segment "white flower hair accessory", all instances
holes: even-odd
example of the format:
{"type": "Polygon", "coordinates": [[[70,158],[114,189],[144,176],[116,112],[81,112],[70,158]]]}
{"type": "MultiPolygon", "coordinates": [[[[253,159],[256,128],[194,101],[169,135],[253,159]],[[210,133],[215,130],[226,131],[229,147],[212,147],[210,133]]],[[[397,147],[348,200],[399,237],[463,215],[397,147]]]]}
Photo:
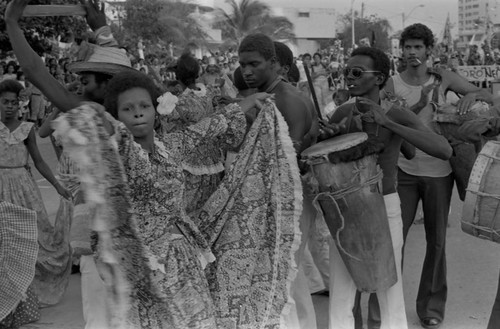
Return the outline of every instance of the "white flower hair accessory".
{"type": "Polygon", "coordinates": [[[157,112],[161,115],[170,115],[173,111],[175,108],[178,101],[178,97],[169,92],[167,92],[161,96],[156,100],[158,101],[157,112]]]}
{"type": "Polygon", "coordinates": [[[200,90],[193,90],[193,93],[198,96],[201,97],[202,97],[206,96],[207,92],[207,89],[204,84],[200,83],[196,83],[196,87],[200,88],[198,89],[200,90]]]}

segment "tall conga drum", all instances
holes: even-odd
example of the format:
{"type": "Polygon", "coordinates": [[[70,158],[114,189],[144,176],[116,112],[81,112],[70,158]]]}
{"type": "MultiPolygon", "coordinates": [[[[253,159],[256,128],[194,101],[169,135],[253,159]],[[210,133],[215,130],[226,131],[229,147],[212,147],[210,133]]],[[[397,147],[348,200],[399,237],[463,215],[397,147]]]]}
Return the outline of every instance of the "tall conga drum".
{"type": "Polygon", "coordinates": [[[358,289],[365,292],[374,292],[387,289],[397,282],[397,274],[389,225],[381,187],[382,172],[377,163],[377,151],[368,141],[368,135],[364,133],[353,133],[343,135],[317,144],[305,150],[301,155],[303,161],[307,164],[310,183],[314,191],[315,204],[321,211],[342,258],[358,289]]]}
{"type": "Polygon", "coordinates": [[[477,237],[500,243],[500,142],[496,141],[488,141],[480,152],[475,162],[469,179],[466,196],[462,213],[462,218],[461,227],[464,232],[477,237]]]}

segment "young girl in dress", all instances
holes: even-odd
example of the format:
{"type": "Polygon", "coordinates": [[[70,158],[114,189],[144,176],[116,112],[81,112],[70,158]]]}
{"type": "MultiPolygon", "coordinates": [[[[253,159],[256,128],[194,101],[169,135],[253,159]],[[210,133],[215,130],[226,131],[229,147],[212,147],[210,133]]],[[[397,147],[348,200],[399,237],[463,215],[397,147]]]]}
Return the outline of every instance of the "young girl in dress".
{"type": "Polygon", "coordinates": [[[49,222],[46,210],[39,189],[30,171],[27,157],[31,157],[36,168],[47,181],[52,184],[58,193],[66,198],[71,198],[71,194],[59,184],[52,172],[41,156],[37,144],[33,123],[19,121],[17,113],[19,105],[19,95],[23,87],[15,80],[6,80],[0,83],[0,110],[1,114],[0,131],[0,199],[32,210],[36,211],[37,217],[39,250],[34,281],[28,293],[28,298],[25,302],[20,304],[12,316],[8,316],[4,321],[11,321],[4,325],[9,328],[15,328],[25,323],[35,321],[39,318],[37,296],[42,304],[54,304],[59,301],[66,287],[68,280],[68,272],[71,268],[69,261],[70,255],[70,248],[67,239],[67,231],[69,224],[66,219],[53,225],[49,222]],[[25,304],[29,305],[29,309],[26,308],[25,304]]]}
{"type": "MultiPolygon", "coordinates": [[[[104,106],[106,110],[104,125],[116,142],[130,192],[130,205],[137,224],[138,234],[142,242],[154,296],[161,296],[161,301],[154,302],[147,308],[143,304],[148,301],[138,300],[147,293],[136,292],[131,303],[136,311],[127,311],[127,323],[139,323],[141,328],[216,328],[213,303],[203,269],[206,263],[214,260],[206,240],[195,224],[186,214],[185,194],[185,176],[182,164],[184,159],[201,144],[209,140],[217,141],[221,139],[229,141],[236,146],[240,144],[247,127],[246,113],[268,94],[258,94],[237,104],[230,105],[218,113],[207,117],[184,130],[168,134],[156,135],[154,130],[158,93],[155,83],[145,74],[131,71],[118,74],[108,82],[104,106]]],[[[88,121],[89,113],[102,111],[97,104],[86,104],[56,120],[56,131],[67,137],[67,126],[86,126],[78,130],[84,135],[94,123],[88,121]]],[[[114,245],[120,245],[120,239],[126,240],[130,237],[113,234],[114,245]]],[[[65,147],[68,151],[72,147],[66,141],[65,147]]]]}

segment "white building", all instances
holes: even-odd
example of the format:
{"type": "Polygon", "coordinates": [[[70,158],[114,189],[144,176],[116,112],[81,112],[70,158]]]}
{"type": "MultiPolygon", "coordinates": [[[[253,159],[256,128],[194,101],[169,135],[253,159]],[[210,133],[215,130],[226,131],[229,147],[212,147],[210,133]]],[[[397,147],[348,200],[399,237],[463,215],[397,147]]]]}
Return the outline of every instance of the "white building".
{"type": "Polygon", "coordinates": [[[312,54],[320,49],[319,41],[323,39],[331,39],[336,37],[336,20],[337,15],[335,10],[330,8],[276,8],[272,10],[275,15],[284,16],[294,24],[294,31],[296,36],[295,45],[290,45],[295,55],[302,54],[307,52],[312,54]]]}
{"type": "Polygon", "coordinates": [[[491,34],[497,30],[500,25],[500,7],[495,0],[458,0],[458,30],[459,42],[458,47],[463,48],[468,44],[475,44],[480,45],[486,37],[486,34],[491,34]],[[489,33],[487,33],[488,27],[489,25],[489,33]]]}

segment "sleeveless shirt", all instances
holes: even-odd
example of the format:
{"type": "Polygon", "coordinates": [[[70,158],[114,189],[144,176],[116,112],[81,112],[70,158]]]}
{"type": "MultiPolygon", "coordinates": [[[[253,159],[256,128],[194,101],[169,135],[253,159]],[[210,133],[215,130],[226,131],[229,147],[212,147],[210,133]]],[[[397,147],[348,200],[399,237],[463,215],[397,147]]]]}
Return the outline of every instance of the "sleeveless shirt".
{"type": "MultiPolygon", "coordinates": [[[[417,148],[415,156],[413,159],[409,160],[400,155],[398,163],[399,168],[408,174],[416,176],[439,177],[444,177],[449,175],[452,171],[449,162],[429,155],[417,148]]],[[[396,96],[404,98],[410,107],[414,105],[419,101],[421,96],[422,86],[416,86],[410,85],[403,81],[403,80],[399,74],[392,77],[394,84],[394,90],[396,96]]],[[[435,130],[432,124],[433,116],[433,108],[431,104],[427,104],[420,112],[418,115],[419,119],[428,127],[432,130],[435,131],[435,130]]],[[[439,93],[439,103],[443,104],[445,99],[443,91],[440,88],[439,93]]],[[[433,76],[423,85],[428,85],[434,83],[434,76],[433,76]]],[[[433,90],[429,95],[429,99],[432,99],[433,90]]]]}

